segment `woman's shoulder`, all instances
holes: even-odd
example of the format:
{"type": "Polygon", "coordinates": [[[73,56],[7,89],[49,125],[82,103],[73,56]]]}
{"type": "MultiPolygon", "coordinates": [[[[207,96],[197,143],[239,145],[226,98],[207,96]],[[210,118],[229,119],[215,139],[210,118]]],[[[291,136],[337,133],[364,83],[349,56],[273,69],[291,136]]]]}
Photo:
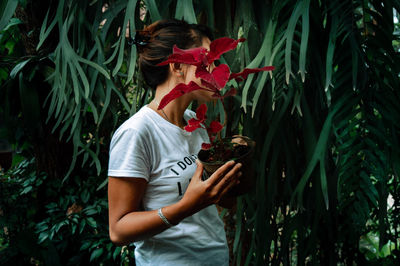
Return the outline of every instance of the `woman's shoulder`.
{"type": "Polygon", "coordinates": [[[151,118],[152,114],[148,107],[144,105],[141,109],[128,119],[121,124],[115,132],[114,135],[117,135],[122,134],[126,132],[130,132],[139,135],[145,134],[146,130],[147,132],[151,126],[151,118]]]}
{"type": "MultiPolygon", "coordinates": [[[[115,130],[114,136],[127,135],[133,135],[141,137],[148,138],[152,135],[156,134],[157,128],[167,129],[171,129],[171,125],[168,123],[154,111],[150,108],[144,105],[140,110],[120,125],[116,131],[115,130]]],[[[191,110],[187,109],[184,114],[184,119],[187,121],[192,118],[196,118],[196,113],[191,110]]]]}

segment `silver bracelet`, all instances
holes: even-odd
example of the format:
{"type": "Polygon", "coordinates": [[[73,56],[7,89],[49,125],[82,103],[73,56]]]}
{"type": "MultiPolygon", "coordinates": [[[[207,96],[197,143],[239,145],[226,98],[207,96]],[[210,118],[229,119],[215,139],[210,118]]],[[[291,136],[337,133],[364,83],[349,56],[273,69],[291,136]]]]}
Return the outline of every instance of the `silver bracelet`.
{"type": "Polygon", "coordinates": [[[158,214],[159,216],[162,220],[168,227],[172,227],[173,226],[163,214],[162,212],[162,208],[159,208],[158,210],[158,214]]]}

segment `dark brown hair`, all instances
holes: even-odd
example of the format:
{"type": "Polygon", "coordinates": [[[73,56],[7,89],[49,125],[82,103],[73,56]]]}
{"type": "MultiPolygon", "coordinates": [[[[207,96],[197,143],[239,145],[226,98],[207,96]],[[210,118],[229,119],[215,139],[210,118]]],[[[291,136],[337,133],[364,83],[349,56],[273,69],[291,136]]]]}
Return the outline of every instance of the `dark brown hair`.
{"type": "Polygon", "coordinates": [[[139,55],[139,67],[144,77],[145,81],[151,88],[155,89],[158,85],[163,83],[168,77],[169,66],[157,66],[158,63],[165,61],[172,52],[174,45],[182,49],[186,49],[201,46],[203,38],[206,37],[213,41],[212,31],[207,26],[196,24],[189,24],[183,20],[170,19],[166,20],[161,20],[154,23],[137,32],[135,38],[144,41],[143,43],[137,44],[139,55]]]}

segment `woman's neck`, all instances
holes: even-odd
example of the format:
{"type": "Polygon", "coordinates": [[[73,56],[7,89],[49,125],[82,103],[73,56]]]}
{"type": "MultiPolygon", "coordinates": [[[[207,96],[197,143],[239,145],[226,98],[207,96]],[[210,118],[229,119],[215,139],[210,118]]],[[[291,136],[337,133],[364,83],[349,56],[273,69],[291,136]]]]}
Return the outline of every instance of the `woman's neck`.
{"type": "Polygon", "coordinates": [[[149,105],[149,107],[156,111],[160,115],[165,119],[171,123],[181,128],[182,128],[187,124],[183,117],[185,111],[188,107],[191,101],[189,95],[184,95],[180,97],[175,99],[169,103],[162,109],[158,110],[159,104],[164,96],[170,92],[176,85],[169,87],[168,84],[166,86],[160,85],[157,87],[154,99],[149,105]]]}

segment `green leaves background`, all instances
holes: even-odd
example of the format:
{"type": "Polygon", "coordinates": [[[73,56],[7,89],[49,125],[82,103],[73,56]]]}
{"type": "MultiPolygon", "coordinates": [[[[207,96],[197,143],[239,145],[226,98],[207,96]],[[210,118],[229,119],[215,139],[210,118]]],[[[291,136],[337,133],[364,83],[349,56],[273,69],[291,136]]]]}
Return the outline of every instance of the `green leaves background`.
{"type": "MultiPolygon", "coordinates": [[[[239,133],[252,137],[258,144],[254,164],[257,175],[257,183],[253,192],[238,199],[236,213],[225,218],[237,224],[232,234],[232,263],[239,265],[289,264],[310,262],[315,264],[362,263],[367,259],[359,248],[359,238],[370,232],[378,232],[380,248],[390,241],[397,243],[399,227],[400,189],[398,178],[400,168],[399,125],[400,118],[399,67],[399,24],[394,22],[394,17],[399,18],[400,6],[397,1],[315,1],[307,0],[199,1],[169,0],[89,1],[64,0],[50,3],[49,8],[41,17],[35,53],[14,60],[10,78],[19,81],[23,117],[34,113],[31,108],[38,108],[60,141],[71,143],[71,159],[62,177],[63,183],[75,175],[81,175],[83,167],[95,170],[100,191],[105,188],[108,144],[113,131],[121,123],[151,99],[152,95],[143,82],[136,66],[137,50],[127,45],[125,35],[161,18],[176,18],[206,24],[215,31],[216,36],[243,37],[248,40],[223,58],[234,71],[247,67],[275,66],[276,70],[269,74],[252,75],[242,84],[231,83],[239,88],[239,96],[226,100],[229,111],[229,127],[226,134],[239,133]],[[40,73],[49,86],[45,99],[25,92],[32,71],[40,73]],[[33,107],[31,99],[41,99],[40,107],[33,107]],[[394,199],[393,207],[387,208],[388,196],[394,199]]],[[[5,28],[18,5],[23,7],[30,4],[10,0],[5,2],[0,26],[5,28]]],[[[384,253],[398,259],[398,252],[384,253]]],[[[33,115],[29,121],[41,120],[33,115]]],[[[222,111],[216,107],[215,116],[222,111]]]]}

